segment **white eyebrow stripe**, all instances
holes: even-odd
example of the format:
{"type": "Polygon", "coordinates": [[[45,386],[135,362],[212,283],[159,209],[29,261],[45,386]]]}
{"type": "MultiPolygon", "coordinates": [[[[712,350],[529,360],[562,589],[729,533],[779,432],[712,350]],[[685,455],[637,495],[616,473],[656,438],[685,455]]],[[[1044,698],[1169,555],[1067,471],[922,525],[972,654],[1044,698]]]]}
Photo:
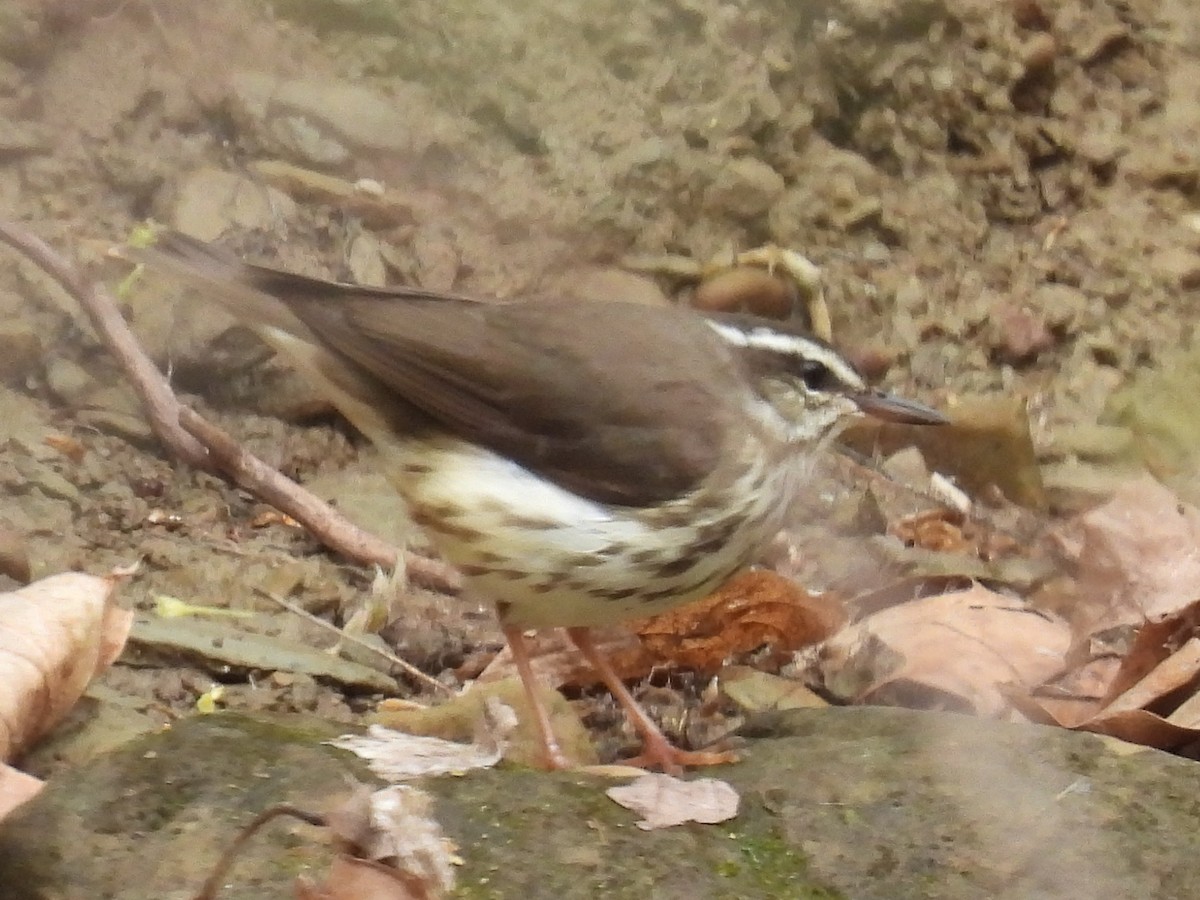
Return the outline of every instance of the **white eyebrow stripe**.
{"type": "Polygon", "coordinates": [[[706,319],[707,324],[732,346],[744,348],[758,348],[820,362],[833,372],[840,382],[847,386],[860,390],[865,388],[865,383],[860,375],[835,352],[824,346],[797,335],[786,334],[763,327],[754,328],[748,331],[710,319],[706,319]]]}
{"type": "Polygon", "coordinates": [[[706,323],[725,340],[729,343],[735,346],[745,347],[748,346],[748,341],[747,334],[741,330],[724,324],[711,319],[705,319],[706,323]]]}

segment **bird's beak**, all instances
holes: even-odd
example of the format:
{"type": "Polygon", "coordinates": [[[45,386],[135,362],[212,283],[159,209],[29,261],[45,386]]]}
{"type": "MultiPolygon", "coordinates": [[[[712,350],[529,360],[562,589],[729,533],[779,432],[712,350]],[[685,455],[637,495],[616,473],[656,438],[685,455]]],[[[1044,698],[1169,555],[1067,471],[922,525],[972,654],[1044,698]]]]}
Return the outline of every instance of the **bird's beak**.
{"type": "Polygon", "coordinates": [[[875,391],[869,391],[850,395],[850,399],[854,401],[861,412],[886,422],[917,425],[937,425],[948,424],[949,420],[945,415],[930,407],[920,403],[875,391]]]}

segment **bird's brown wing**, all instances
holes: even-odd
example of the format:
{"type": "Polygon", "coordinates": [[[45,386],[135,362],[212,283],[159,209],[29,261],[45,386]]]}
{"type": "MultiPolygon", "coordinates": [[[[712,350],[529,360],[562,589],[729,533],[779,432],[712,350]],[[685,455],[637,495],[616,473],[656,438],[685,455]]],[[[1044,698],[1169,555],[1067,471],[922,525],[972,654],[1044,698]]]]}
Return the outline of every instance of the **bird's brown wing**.
{"type": "Polygon", "coordinates": [[[288,300],[288,306],[322,341],[456,434],[509,457],[570,490],[596,500],[640,507],[684,494],[713,469],[729,424],[732,403],[740,401],[736,370],[719,340],[699,318],[683,311],[604,302],[485,304],[459,300],[362,298],[288,300]]]}
{"type": "MultiPolygon", "coordinates": [[[[320,344],[423,412],[447,430],[508,457],[568,489],[595,500],[638,507],[664,501],[687,491],[713,469],[741,401],[741,376],[724,345],[700,318],[685,310],[603,302],[535,302],[495,304],[410,288],[380,289],[344,285],[241,262],[220,249],[177,233],[166,233],[154,248],[123,254],[201,283],[250,324],[285,330],[306,342],[320,344]]],[[[379,404],[381,392],[373,391],[369,402],[379,404]]]]}

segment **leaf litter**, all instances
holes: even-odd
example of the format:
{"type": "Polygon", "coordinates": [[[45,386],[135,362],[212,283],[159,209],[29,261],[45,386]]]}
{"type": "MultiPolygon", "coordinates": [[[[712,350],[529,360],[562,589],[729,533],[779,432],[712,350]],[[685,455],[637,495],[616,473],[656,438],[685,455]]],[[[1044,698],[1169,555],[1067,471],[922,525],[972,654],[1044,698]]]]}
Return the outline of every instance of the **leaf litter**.
{"type": "Polygon", "coordinates": [[[717,779],[701,778],[688,781],[659,773],[645,773],[629,784],[610,788],[605,792],[614,802],[643,816],[636,824],[641,830],[655,830],[691,822],[714,824],[729,820],[737,815],[740,797],[731,786],[717,779]]]}
{"type": "MultiPolygon", "coordinates": [[[[22,753],[66,716],[92,680],[121,654],[133,616],[113,603],[116,584],[131,572],[117,572],[107,578],[69,572],[48,577],[11,592],[0,594],[0,760],[10,760],[22,753]]],[[[41,783],[4,765],[0,770],[0,817],[35,793],[41,783]]]]}

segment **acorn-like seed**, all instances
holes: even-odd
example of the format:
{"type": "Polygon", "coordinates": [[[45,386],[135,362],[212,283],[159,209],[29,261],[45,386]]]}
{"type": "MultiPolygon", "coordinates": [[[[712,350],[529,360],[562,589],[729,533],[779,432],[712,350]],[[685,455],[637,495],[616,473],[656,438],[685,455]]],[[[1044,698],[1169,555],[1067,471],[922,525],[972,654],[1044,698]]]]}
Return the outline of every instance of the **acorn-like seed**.
{"type": "Polygon", "coordinates": [[[797,299],[797,290],[790,282],[758,267],[739,267],[722,272],[701,282],[695,289],[692,296],[692,305],[698,309],[710,312],[729,312],[746,311],[771,319],[785,319],[792,313],[797,299]]]}

